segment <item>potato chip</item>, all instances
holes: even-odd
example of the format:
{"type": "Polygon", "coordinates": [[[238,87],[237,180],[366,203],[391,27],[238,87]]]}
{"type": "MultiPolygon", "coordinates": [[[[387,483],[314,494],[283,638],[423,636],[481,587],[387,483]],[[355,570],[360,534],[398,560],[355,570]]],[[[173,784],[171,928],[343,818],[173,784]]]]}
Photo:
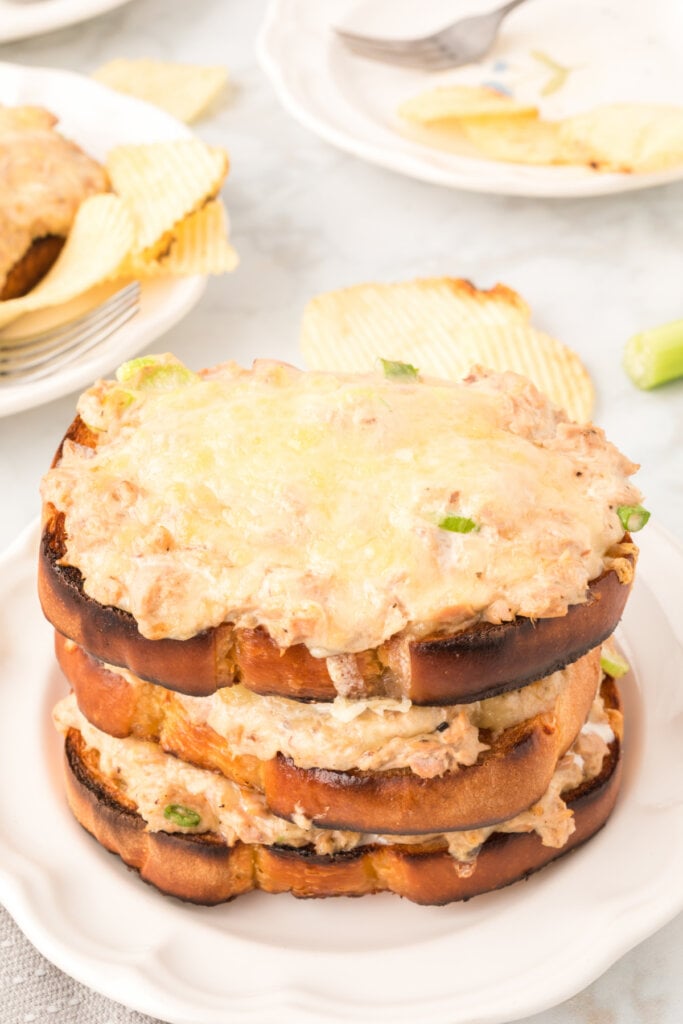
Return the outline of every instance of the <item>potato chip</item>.
{"type": "Polygon", "coordinates": [[[96,285],[113,276],[131,248],[134,238],[134,225],[125,204],[119,197],[110,193],[89,197],[81,204],[62,252],[48,273],[37,286],[25,296],[0,303],[0,327],[26,313],[65,303],[96,285]]]}
{"type": "Polygon", "coordinates": [[[190,123],[198,119],[225,89],[228,79],[227,71],[223,67],[194,65],[147,59],[115,59],[100,67],[92,77],[119,92],[130,95],[158,106],[180,120],[190,123]]]}
{"type": "Polygon", "coordinates": [[[398,112],[402,118],[420,123],[428,123],[450,120],[460,121],[468,118],[505,117],[537,117],[538,111],[534,105],[519,103],[511,97],[492,88],[481,86],[454,85],[435,88],[422,93],[402,104],[398,112]]]}
{"type": "Polygon", "coordinates": [[[594,396],[591,380],[576,354],[551,337],[531,327],[529,307],[516,293],[500,284],[488,291],[479,291],[468,282],[451,279],[437,279],[385,285],[363,285],[325,294],[312,300],[304,312],[300,344],[305,363],[311,369],[364,372],[374,369],[380,357],[412,364],[423,374],[461,380],[476,363],[497,370],[513,370],[530,378],[550,398],[580,422],[590,418],[594,396]]]}
{"type": "Polygon", "coordinates": [[[674,106],[625,103],[598,107],[562,121],[560,131],[561,140],[580,152],[579,160],[601,170],[624,172],[644,172],[660,170],[683,163],[683,108],[674,106]]]}
{"type": "Polygon", "coordinates": [[[136,239],[133,249],[153,258],[163,253],[170,243],[172,231],[180,221],[217,195],[228,170],[228,157],[223,150],[208,146],[197,139],[183,139],[170,142],[120,146],[110,152],[106,165],[114,189],[131,210],[136,228],[136,239]]]}
{"type": "Polygon", "coordinates": [[[569,141],[562,140],[559,122],[528,118],[491,118],[471,119],[462,123],[461,128],[466,138],[472,142],[480,153],[490,159],[534,165],[549,165],[576,162],[576,151],[569,141]]]}
{"type": "Polygon", "coordinates": [[[145,277],[167,275],[186,276],[196,274],[221,274],[234,270],[238,263],[238,255],[228,241],[227,215],[223,204],[219,199],[210,202],[184,220],[175,228],[168,252],[155,259],[144,259],[139,253],[124,263],[120,272],[122,276],[145,277]]]}

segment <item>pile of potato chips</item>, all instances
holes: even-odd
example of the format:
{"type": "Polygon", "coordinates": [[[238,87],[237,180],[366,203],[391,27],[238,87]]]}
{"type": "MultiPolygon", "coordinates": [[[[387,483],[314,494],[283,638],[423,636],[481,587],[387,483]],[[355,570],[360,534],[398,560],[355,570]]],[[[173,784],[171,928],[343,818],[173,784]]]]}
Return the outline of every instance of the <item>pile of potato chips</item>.
{"type": "Polygon", "coordinates": [[[559,120],[545,120],[534,105],[524,104],[490,87],[455,85],[429,90],[405,102],[399,109],[398,114],[410,128],[410,134],[420,141],[452,151],[464,142],[474,147],[474,151],[490,159],[531,165],[582,165],[598,171],[642,174],[683,164],[683,108],[671,105],[624,103],[599,106],[575,116],[559,120]]]}
{"type": "Polygon", "coordinates": [[[114,191],[89,197],[81,204],[66,243],[56,263],[38,285],[25,296],[0,303],[0,328],[27,313],[65,304],[99,284],[121,278],[143,279],[163,275],[219,274],[234,269],[238,258],[227,237],[227,217],[219,193],[229,167],[226,153],[193,138],[167,142],[120,146],[110,152],[105,165],[114,191]]]}
{"type": "Polygon", "coordinates": [[[346,372],[368,372],[376,368],[379,357],[414,364],[423,375],[462,380],[476,364],[500,371],[511,370],[530,378],[534,384],[573,419],[583,423],[591,418],[595,392],[589,375],[576,353],[531,325],[531,310],[519,295],[502,284],[483,292],[464,279],[438,278],[391,284],[365,284],[320,295],[308,304],[303,319],[300,346],[306,365],[312,369],[346,372]]]}

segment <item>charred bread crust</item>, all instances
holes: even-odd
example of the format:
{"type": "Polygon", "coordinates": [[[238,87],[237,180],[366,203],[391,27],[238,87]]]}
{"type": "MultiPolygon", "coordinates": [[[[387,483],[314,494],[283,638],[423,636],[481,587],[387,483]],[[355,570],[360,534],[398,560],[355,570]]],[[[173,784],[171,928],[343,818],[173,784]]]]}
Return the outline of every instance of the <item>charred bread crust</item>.
{"type": "Polygon", "coordinates": [[[74,690],[80,710],[97,729],[117,737],[130,736],[159,743],[165,751],[199,767],[220,772],[232,780],[262,791],[271,810],[285,819],[302,814],[319,827],[379,833],[411,834],[478,828],[513,817],[533,804],[546,791],[559,759],[574,742],[587,717],[597,689],[601,670],[597,649],[570,667],[568,681],[552,709],[492,736],[482,730],[481,740],[491,745],[474,764],[430,779],[422,778],[405,768],[379,771],[340,771],[322,768],[300,768],[282,754],[264,762],[252,756],[232,754],[225,740],[205,724],[194,724],[163,690],[152,704],[137,703],[136,690],[122,677],[55,635],[57,658],[74,690]]]}
{"type": "MultiPolygon", "coordinates": [[[[281,649],[263,629],[234,629],[228,622],[182,641],[171,639],[150,640],[142,636],[132,615],[116,607],[103,606],[86,595],[80,570],[60,563],[65,551],[66,539],[64,515],[48,504],[44,509],[37,585],[44,614],[56,629],[100,660],[126,668],[144,679],[192,696],[207,696],[219,688],[239,682],[258,693],[302,700],[331,701],[338,695],[324,659],[314,658],[303,644],[281,649]]],[[[356,663],[364,684],[348,696],[356,698],[376,696],[405,697],[419,705],[467,703],[517,689],[575,661],[608,637],[617,625],[630,590],[630,580],[623,582],[612,568],[590,582],[586,603],[571,606],[565,616],[533,620],[522,617],[500,625],[480,624],[453,635],[428,637],[408,644],[410,670],[402,674],[389,669],[391,642],[383,647],[356,655],[356,663]]],[[[95,448],[97,436],[77,417],[64,437],[95,448]]],[[[635,557],[630,553],[624,556],[633,568],[635,557]]],[[[63,441],[52,464],[59,462],[63,441]]]]}
{"type": "Polygon", "coordinates": [[[97,770],[78,731],[70,730],[65,743],[65,772],[67,800],[76,819],[97,841],[161,891],[187,901],[207,905],[220,904],[256,888],[270,893],[290,892],[297,897],[358,896],[387,890],[424,905],[442,905],[498,889],[524,878],[581,845],[604,825],[617,799],[621,768],[619,738],[613,740],[599,776],[563,796],[574,815],[576,830],[562,849],[545,847],[536,833],[495,833],[482,845],[472,874],[460,877],[448,852],[432,843],[415,846],[370,846],[346,853],[323,856],[308,848],[236,844],[229,848],[213,834],[194,835],[146,831],[144,820],[123,796],[116,794],[97,770]]]}
{"type": "Polygon", "coordinates": [[[0,301],[21,297],[30,291],[45,276],[57,259],[66,241],[65,237],[56,235],[47,235],[34,240],[21,258],[17,260],[7,273],[4,284],[0,293],[0,301]]]}

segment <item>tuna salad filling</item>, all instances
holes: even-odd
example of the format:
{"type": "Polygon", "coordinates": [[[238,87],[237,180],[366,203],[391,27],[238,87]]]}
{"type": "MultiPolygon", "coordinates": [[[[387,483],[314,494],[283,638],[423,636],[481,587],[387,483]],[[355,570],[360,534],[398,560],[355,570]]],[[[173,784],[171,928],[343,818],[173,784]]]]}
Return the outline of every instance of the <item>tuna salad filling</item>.
{"type": "Polygon", "coordinates": [[[66,548],[62,563],[79,569],[87,596],[131,613],[144,637],[185,639],[229,621],[237,628],[264,628],[282,649],[303,642],[316,657],[325,657],[342,693],[348,688],[349,663],[333,658],[379,648],[391,638],[463,629],[475,622],[563,616],[570,605],[585,602],[588,584],[610,566],[625,531],[617,509],[637,505],[640,495],[628,478],[637,468],[607,441],[599,427],[571,422],[521,376],[479,370],[461,382],[308,372],[265,359],[246,371],[232,362],[197,375],[167,355],[126,364],[115,381],[100,381],[81,398],[78,413],[96,437],[95,448],[66,440],[58,464],[44,476],[44,501],[64,515],[66,548]]]}
{"type": "Polygon", "coordinates": [[[332,854],[369,845],[439,843],[447,847],[460,873],[472,872],[478,850],[493,832],[536,832],[545,846],[561,848],[574,830],[573,815],[563,799],[563,794],[599,774],[609,744],[614,738],[615,711],[606,712],[601,698],[597,697],[585,726],[568,752],[561,758],[547,792],[533,807],[509,820],[478,830],[424,835],[381,835],[317,828],[300,814],[293,823],[271,814],[261,793],[234,783],[217,773],[197,768],[165,753],[157,744],[131,738],[121,739],[109,736],[92,726],[79,711],[73,694],[59,702],[53,714],[59,731],[78,730],[89,748],[97,752],[100,772],[127,800],[132,801],[150,831],[218,834],[228,846],[238,842],[299,847],[312,845],[318,854],[332,854]]]}
{"type": "Polygon", "coordinates": [[[596,692],[600,681],[599,648],[577,662],[519,690],[460,706],[418,706],[404,700],[376,698],[352,701],[339,697],[332,702],[306,703],[282,697],[258,695],[242,685],[224,688],[205,698],[182,695],[142,680],[124,669],[100,663],[100,670],[120,676],[127,684],[132,723],[145,723],[145,737],[157,741],[170,750],[179,733],[199,736],[207,728],[211,730],[211,743],[219,739],[232,756],[249,756],[265,762],[281,753],[301,768],[373,771],[407,768],[422,778],[432,778],[464,766],[473,765],[488,746],[479,733],[485,729],[487,741],[506,729],[553,709],[559,696],[587,670],[594,670],[596,692]]]}

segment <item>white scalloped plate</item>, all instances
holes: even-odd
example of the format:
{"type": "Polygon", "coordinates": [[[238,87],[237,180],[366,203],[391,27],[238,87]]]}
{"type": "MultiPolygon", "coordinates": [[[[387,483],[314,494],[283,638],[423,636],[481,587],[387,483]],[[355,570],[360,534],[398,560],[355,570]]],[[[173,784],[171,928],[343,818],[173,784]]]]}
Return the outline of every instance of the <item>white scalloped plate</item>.
{"type": "MultiPolygon", "coordinates": [[[[59,117],[61,130],[97,159],[104,160],[109,149],[118,144],[164,141],[192,136],[187,127],[166,113],[144,102],[119,94],[91,79],[68,71],[0,63],[0,103],[10,105],[33,104],[47,107],[59,117]]],[[[142,282],[139,313],[94,349],[46,377],[23,383],[0,382],[0,417],[33,407],[82,388],[109,371],[169,329],[200,300],[206,285],[206,278],[201,275],[183,278],[164,278],[142,282]]]]}
{"type": "Polygon", "coordinates": [[[130,2],[130,0],[0,0],[0,43],[34,36],[94,18],[99,15],[130,2]]]}
{"type": "Polygon", "coordinates": [[[683,178],[683,166],[648,174],[606,174],[579,167],[526,166],[483,159],[457,145],[447,152],[408,137],[396,112],[401,102],[432,86],[455,83],[486,84],[513,91],[517,98],[540,105],[543,117],[560,118],[607,102],[677,103],[683,95],[683,69],[679,43],[683,35],[683,5],[677,0],[616,0],[528,3],[509,14],[493,49],[482,62],[449,71],[428,74],[361,59],[347,52],[333,34],[332,27],[341,24],[360,32],[401,38],[425,34],[463,16],[492,9],[492,0],[423,0],[415,4],[400,4],[390,0],[273,0],[259,38],[259,57],[284,107],[302,124],[332,144],[368,161],[424,181],[480,192],[547,197],[589,196],[654,186],[683,178]],[[553,72],[543,58],[548,57],[571,69],[562,87],[547,95],[553,72]]]}
{"type": "Polygon", "coordinates": [[[679,609],[683,603],[683,548],[652,522],[644,532],[638,579],[623,623],[624,644],[634,672],[624,680],[627,732],[623,794],[607,827],[585,847],[523,883],[459,906],[422,908],[388,895],[352,900],[304,901],[255,893],[218,908],[194,908],[156,893],[98,845],[71,820],[61,793],[60,742],[49,724],[50,707],[66,688],[52,660],[51,631],[42,619],[34,589],[37,524],[25,532],[0,560],[0,822],[0,897],[34,945],[60,968],[104,995],[174,1024],[302,1024],[317,1021],[489,1024],[518,1019],[562,1001],[590,983],[630,948],[675,916],[683,907],[683,630],[679,609]]]}

